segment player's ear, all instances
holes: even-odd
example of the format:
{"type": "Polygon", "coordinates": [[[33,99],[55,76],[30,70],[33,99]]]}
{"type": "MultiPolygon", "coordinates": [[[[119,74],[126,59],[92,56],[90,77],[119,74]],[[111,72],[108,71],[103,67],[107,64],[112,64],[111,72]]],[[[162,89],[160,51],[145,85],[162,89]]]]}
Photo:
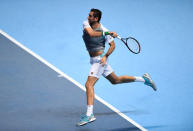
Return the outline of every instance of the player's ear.
{"type": "Polygon", "coordinates": [[[95,19],[97,22],[99,18],[97,17],[95,17],[95,19]]]}

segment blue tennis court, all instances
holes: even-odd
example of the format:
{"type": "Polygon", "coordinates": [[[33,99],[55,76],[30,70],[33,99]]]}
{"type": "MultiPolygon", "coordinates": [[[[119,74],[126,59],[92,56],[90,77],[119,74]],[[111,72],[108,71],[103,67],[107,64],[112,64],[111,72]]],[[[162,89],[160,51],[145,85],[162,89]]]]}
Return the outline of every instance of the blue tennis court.
{"type": "Polygon", "coordinates": [[[119,115],[121,112],[108,108],[103,102],[96,100],[96,116],[98,116],[98,120],[93,124],[83,127],[77,127],[75,126],[79,119],[80,115],[84,113],[84,109],[82,105],[85,105],[85,93],[79,86],[57,70],[52,69],[49,65],[46,65],[46,62],[41,59],[33,54],[29,54],[28,50],[25,50],[8,37],[7,39],[7,34],[4,33],[0,35],[0,41],[1,45],[0,48],[1,56],[0,58],[1,62],[0,67],[1,65],[1,92],[0,99],[1,108],[0,110],[1,118],[0,124],[1,130],[27,130],[31,131],[38,130],[36,131],[45,130],[78,130],[76,131],[85,130],[127,130],[135,130],[144,129],[141,127],[137,127],[119,115]]]}
{"type": "Polygon", "coordinates": [[[193,25],[193,0],[181,0],[161,1],[149,0],[145,1],[137,0],[121,1],[100,0],[96,1],[60,0],[37,0],[20,0],[16,1],[8,0],[0,0],[0,28],[1,32],[0,37],[0,114],[0,130],[61,130],[84,131],[107,130],[118,131],[135,130],[170,131],[193,130],[192,122],[193,106],[193,86],[192,82],[193,78],[193,47],[192,43],[193,25]],[[90,66],[89,61],[89,57],[82,39],[82,22],[86,19],[91,8],[99,8],[103,13],[101,23],[110,30],[115,31],[120,35],[124,37],[130,35],[138,39],[142,47],[141,53],[138,55],[131,54],[118,39],[115,39],[116,49],[109,58],[109,62],[117,75],[128,75],[137,76],[142,75],[147,72],[151,75],[157,86],[158,91],[154,92],[149,88],[140,83],[136,83],[116,85],[112,85],[105,79],[101,77],[95,86],[96,100],[94,110],[97,118],[96,122],[90,124],[82,127],[76,127],[75,125],[79,120],[81,114],[85,113],[86,99],[84,86],[90,66]]]}

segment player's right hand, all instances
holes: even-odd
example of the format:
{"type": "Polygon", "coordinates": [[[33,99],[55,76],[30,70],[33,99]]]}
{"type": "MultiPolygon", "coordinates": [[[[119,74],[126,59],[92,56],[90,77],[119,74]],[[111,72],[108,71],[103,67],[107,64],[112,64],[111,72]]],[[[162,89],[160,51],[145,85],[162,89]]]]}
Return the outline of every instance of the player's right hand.
{"type": "Polygon", "coordinates": [[[115,32],[109,32],[110,35],[115,38],[116,37],[119,35],[115,32]]]}

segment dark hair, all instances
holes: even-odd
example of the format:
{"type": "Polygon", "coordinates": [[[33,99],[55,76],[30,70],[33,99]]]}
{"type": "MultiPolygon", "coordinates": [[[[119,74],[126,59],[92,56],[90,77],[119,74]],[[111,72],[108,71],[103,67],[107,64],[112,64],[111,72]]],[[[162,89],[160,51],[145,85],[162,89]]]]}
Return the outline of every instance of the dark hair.
{"type": "Polygon", "coordinates": [[[99,23],[102,15],[102,12],[98,9],[96,9],[92,8],[90,11],[90,12],[94,12],[93,15],[95,18],[98,17],[98,21],[99,23]]]}

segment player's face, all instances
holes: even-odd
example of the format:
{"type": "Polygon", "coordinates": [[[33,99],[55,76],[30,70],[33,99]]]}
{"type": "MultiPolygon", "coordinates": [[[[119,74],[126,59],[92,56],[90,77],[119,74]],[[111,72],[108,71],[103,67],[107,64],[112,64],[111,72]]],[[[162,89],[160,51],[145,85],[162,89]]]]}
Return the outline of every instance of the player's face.
{"type": "Polygon", "coordinates": [[[91,24],[97,22],[98,18],[96,18],[93,16],[94,12],[90,12],[88,18],[89,23],[91,24]]]}

